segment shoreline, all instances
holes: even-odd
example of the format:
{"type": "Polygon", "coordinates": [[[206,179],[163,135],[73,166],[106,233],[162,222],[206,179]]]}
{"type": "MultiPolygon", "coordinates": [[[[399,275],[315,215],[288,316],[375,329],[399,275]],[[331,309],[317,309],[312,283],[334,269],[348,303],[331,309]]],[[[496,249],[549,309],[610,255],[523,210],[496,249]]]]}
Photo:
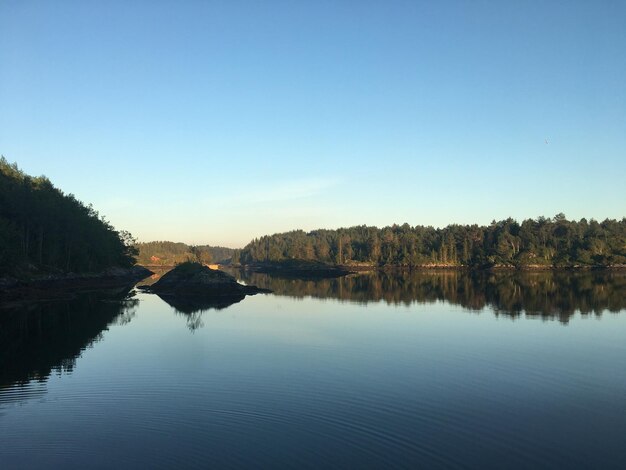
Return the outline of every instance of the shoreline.
{"type": "Polygon", "coordinates": [[[26,301],[70,299],[76,292],[105,288],[119,287],[135,283],[149,276],[154,273],[145,267],[136,265],[130,268],[112,268],[99,273],[84,273],[78,274],[74,273],[52,274],[30,279],[21,279],[6,277],[0,278],[0,307],[6,306],[3,304],[26,301]]]}
{"type": "MultiPolygon", "coordinates": [[[[276,273],[281,272],[295,273],[299,272],[308,273],[315,273],[327,271],[353,273],[358,272],[399,270],[404,271],[454,270],[483,271],[556,271],[579,270],[626,270],[626,264],[606,265],[579,265],[563,266],[541,265],[537,264],[517,266],[510,265],[476,266],[441,264],[406,265],[385,265],[379,266],[364,264],[321,264],[311,267],[304,265],[294,266],[277,263],[228,264],[221,264],[217,265],[219,269],[240,269],[265,273],[276,273]]],[[[146,264],[138,266],[148,269],[173,269],[177,265],[152,265],[146,264]]]]}
{"type": "Polygon", "coordinates": [[[512,265],[472,266],[439,264],[417,265],[385,265],[381,266],[367,265],[327,265],[323,268],[318,267],[310,268],[303,266],[294,267],[290,266],[283,266],[279,263],[270,265],[264,264],[232,265],[227,267],[233,269],[240,269],[258,272],[296,274],[300,272],[309,274],[314,273],[320,273],[327,270],[335,273],[342,272],[346,274],[362,272],[379,271],[433,271],[438,270],[461,271],[481,271],[485,272],[494,271],[581,271],[604,270],[626,270],[626,264],[610,265],[578,265],[566,266],[530,265],[516,266],[512,265]]]}

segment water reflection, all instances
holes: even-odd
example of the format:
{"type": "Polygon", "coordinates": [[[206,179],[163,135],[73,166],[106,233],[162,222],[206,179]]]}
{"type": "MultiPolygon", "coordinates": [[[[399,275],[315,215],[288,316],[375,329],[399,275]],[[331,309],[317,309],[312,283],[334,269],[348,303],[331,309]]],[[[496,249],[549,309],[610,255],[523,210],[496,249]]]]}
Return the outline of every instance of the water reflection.
{"type": "Polygon", "coordinates": [[[265,274],[242,271],[235,273],[240,281],[270,289],[277,295],[296,297],[332,298],[344,301],[363,303],[384,301],[390,304],[406,304],[445,301],[473,310],[481,310],[488,306],[498,315],[517,317],[523,314],[561,321],[566,324],[574,313],[601,315],[603,311],[618,312],[626,307],[626,271],[586,271],[582,272],[562,271],[516,272],[475,272],[451,270],[440,271],[389,272],[376,272],[351,275],[339,278],[315,280],[303,280],[282,278],[265,274]]]}
{"type": "Polygon", "coordinates": [[[163,467],[270,468],[294,467],[423,468],[623,468],[626,452],[623,442],[626,415],[623,411],[626,359],[623,335],[626,317],[605,315],[602,321],[577,322],[567,329],[552,323],[496,321],[491,312],[499,314],[581,310],[592,313],[624,307],[624,273],[462,273],[449,271],[392,275],[387,273],[314,281],[283,280],[259,275],[247,280],[286,296],[329,298],[328,302],[266,296],[247,299],[232,308],[233,314],[204,315],[205,328],[198,330],[203,310],[226,306],[169,301],[172,308],[153,296],[144,295],[139,306],[126,289],[110,295],[92,293],[72,301],[43,303],[0,313],[0,454],[5,468],[54,468],[99,466],[109,468],[163,467]],[[394,306],[437,301],[463,305],[471,309],[490,308],[480,317],[442,304],[406,309],[394,306]],[[82,350],[102,338],[103,342],[79,360],[82,350]],[[184,315],[195,333],[190,335],[177,315],[184,315]],[[103,333],[113,322],[133,324],[103,333]],[[383,301],[368,310],[358,304],[383,301]],[[64,375],[76,367],[79,373],[64,375]]]}
{"type": "Polygon", "coordinates": [[[45,392],[45,384],[52,373],[71,373],[83,350],[90,347],[102,338],[102,332],[112,324],[125,324],[131,321],[138,303],[136,299],[132,298],[131,287],[84,293],[71,300],[48,302],[34,302],[0,310],[0,403],[27,398],[45,392]],[[23,386],[23,390],[16,390],[12,394],[10,388],[23,386]]]}
{"type": "Polygon", "coordinates": [[[165,274],[170,271],[174,267],[151,267],[152,275],[148,277],[143,279],[137,283],[137,285],[144,286],[149,286],[155,283],[165,274]]]}
{"type": "Polygon", "coordinates": [[[208,310],[212,309],[217,310],[222,310],[244,299],[246,295],[236,296],[207,298],[190,296],[169,296],[156,294],[160,298],[173,308],[175,312],[184,315],[187,319],[187,326],[192,331],[202,327],[203,323],[201,319],[203,313],[208,310]]]}

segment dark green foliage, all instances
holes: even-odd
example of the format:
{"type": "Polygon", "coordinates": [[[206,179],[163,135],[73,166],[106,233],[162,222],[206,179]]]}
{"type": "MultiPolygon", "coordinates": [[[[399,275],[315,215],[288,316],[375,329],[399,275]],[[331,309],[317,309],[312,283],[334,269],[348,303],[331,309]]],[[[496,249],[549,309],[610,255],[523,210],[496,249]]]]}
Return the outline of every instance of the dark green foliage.
{"type": "Polygon", "coordinates": [[[152,241],[154,242],[139,243],[135,246],[138,250],[138,255],[137,260],[138,264],[152,266],[172,266],[187,261],[195,261],[206,264],[213,263],[223,263],[230,260],[235,250],[223,247],[214,247],[207,245],[191,246],[186,244],[167,241],[152,241]]]}
{"type": "Polygon", "coordinates": [[[261,237],[252,241],[236,255],[242,264],[269,262],[279,262],[292,259],[313,260],[326,263],[348,265],[396,266],[539,267],[610,266],[626,264],[626,217],[619,221],[608,219],[600,223],[594,220],[568,221],[562,213],[551,219],[543,218],[524,220],[521,224],[510,218],[499,222],[493,221],[489,226],[467,225],[450,225],[441,229],[421,226],[397,225],[381,228],[360,226],[335,230],[317,230],[307,233],[301,230],[261,237]]]}
{"type": "Polygon", "coordinates": [[[19,170],[16,164],[9,164],[4,157],[0,157],[0,275],[30,273],[34,271],[97,272],[113,267],[131,267],[134,263],[134,240],[128,232],[118,232],[90,206],[86,206],[71,194],[66,195],[58,189],[45,177],[31,177],[19,170]]]}

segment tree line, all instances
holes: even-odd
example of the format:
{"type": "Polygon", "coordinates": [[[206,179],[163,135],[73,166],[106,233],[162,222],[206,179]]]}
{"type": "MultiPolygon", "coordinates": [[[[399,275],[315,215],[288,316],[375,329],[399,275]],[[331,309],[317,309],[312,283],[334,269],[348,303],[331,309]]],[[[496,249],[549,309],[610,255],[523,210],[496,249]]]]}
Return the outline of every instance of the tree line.
{"type": "Polygon", "coordinates": [[[188,245],[183,243],[167,241],[151,241],[153,242],[137,243],[136,247],[138,251],[137,263],[146,266],[171,266],[188,261],[197,261],[204,264],[223,262],[230,259],[234,250],[230,248],[216,246],[202,245],[188,245]]]}
{"type": "Polygon", "coordinates": [[[279,262],[292,259],[311,260],[340,265],[402,266],[411,267],[429,266],[454,267],[557,267],[626,265],[626,218],[619,220],[607,219],[601,222],[585,219],[570,221],[561,213],[552,218],[527,219],[519,223],[511,218],[493,222],[487,226],[455,224],[440,228],[404,224],[385,227],[358,226],[333,230],[316,230],[309,232],[298,230],[261,237],[254,240],[233,255],[233,263],[248,264],[268,262],[279,262]]]}
{"type": "Polygon", "coordinates": [[[0,275],[18,275],[35,271],[54,272],[97,272],[114,267],[131,267],[135,261],[135,241],[129,232],[117,230],[90,205],[85,205],[71,194],[65,194],[54,186],[46,176],[33,177],[26,174],[15,164],[9,164],[4,157],[0,157],[0,275]]]}

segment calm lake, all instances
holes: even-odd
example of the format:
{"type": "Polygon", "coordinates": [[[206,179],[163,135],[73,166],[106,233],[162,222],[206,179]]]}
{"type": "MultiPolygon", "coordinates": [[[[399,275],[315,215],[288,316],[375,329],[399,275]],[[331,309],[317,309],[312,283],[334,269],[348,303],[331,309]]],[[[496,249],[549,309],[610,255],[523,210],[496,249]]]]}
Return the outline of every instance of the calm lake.
{"type": "Polygon", "coordinates": [[[86,293],[74,299],[0,309],[0,467],[5,468],[347,468],[626,468],[626,272],[467,273],[447,271],[408,274],[363,274],[324,280],[283,279],[259,274],[238,274],[242,282],[272,289],[274,294],[252,296],[232,305],[209,305],[180,300],[171,305],[155,295],[140,293],[130,288],[86,293]]]}

